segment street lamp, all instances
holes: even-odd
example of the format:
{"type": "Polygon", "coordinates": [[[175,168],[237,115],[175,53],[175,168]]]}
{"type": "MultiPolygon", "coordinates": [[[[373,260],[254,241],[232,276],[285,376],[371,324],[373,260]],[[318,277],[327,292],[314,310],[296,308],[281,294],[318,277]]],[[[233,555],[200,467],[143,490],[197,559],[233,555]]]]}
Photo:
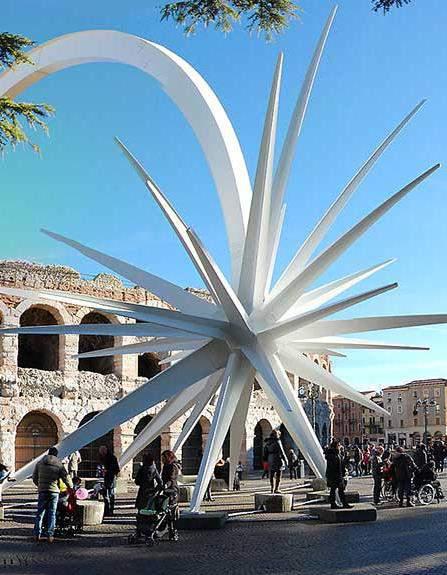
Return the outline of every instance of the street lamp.
{"type": "Polygon", "coordinates": [[[304,386],[300,386],[298,390],[298,395],[301,400],[306,398],[311,400],[311,420],[312,426],[315,432],[316,424],[316,400],[319,398],[320,392],[319,386],[317,384],[311,383],[307,390],[304,386]]]}
{"type": "Polygon", "coordinates": [[[428,432],[428,411],[430,407],[437,407],[440,405],[433,399],[429,399],[427,398],[422,400],[420,399],[417,400],[414,407],[413,414],[415,416],[417,416],[421,407],[423,408],[424,420],[424,444],[427,444],[428,432]]]}

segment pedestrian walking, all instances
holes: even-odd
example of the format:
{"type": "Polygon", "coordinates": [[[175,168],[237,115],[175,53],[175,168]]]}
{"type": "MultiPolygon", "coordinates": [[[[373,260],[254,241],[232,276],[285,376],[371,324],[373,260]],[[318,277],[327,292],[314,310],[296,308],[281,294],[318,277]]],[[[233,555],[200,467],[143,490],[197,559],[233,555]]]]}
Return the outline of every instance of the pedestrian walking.
{"type": "Polygon", "coordinates": [[[356,476],[356,477],[361,476],[362,470],[361,472],[361,467],[362,453],[358,445],[355,445],[353,449],[353,453],[354,469],[356,476]]]}
{"type": "Polygon", "coordinates": [[[283,470],[286,468],[287,460],[280,438],[280,432],[277,430],[272,430],[269,438],[267,439],[264,450],[264,460],[268,460],[269,470],[269,476],[271,489],[271,493],[280,493],[279,487],[283,470]]]}
{"type": "Polygon", "coordinates": [[[435,472],[442,472],[443,468],[445,452],[445,448],[444,443],[440,440],[436,440],[433,447],[433,452],[435,467],[435,472]]]}
{"type": "Polygon", "coordinates": [[[10,477],[10,472],[7,466],[2,463],[0,463],[0,507],[2,507],[2,493],[3,485],[7,480],[11,480],[10,477]]]}
{"type": "Polygon", "coordinates": [[[362,465],[361,463],[363,474],[365,475],[369,474],[370,466],[370,453],[369,449],[366,445],[363,450],[362,457],[362,465]]]}
{"type": "Polygon", "coordinates": [[[149,452],[143,455],[142,465],[139,468],[135,477],[135,483],[139,488],[135,502],[135,506],[138,511],[147,507],[149,500],[156,492],[157,488],[162,488],[163,486],[162,480],[154,462],[154,457],[149,452]]]}
{"type": "Polygon", "coordinates": [[[326,479],[328,486],[330,489],[329,501],[331,505],[331,509],[337,509],[339,508],[336,503],[336,493],[338,490],[339,497],[343,508],[353,508],[346,501],[344,481],[345,481],[345,475],[344,460],[343,456],[340,452],[340,444],[337,440],[333,440],[330,445],[325,454],[327,463],[326,470],[326,479]]]}
{"type": "Polygon", "coordinates": [[[428,455],[426,446],[424,443],[420,443],[417,447],[414,456],[414,463],[418,468],[422,468],[424,466],[428,463],[428,455]]]}
{"type": "Polygon", "coordinates": [[[99,449],[99,455],[101,463],[104,469],[104,483],[103,494],[105,506],[104,516],[110,516],[114,514],[115,501],[116,481],[118,474],[119,476],[120,470],[118,460],[108,447],[103,445],[99,449]]]}
{"type": "Polygon", "coordinates": [[[292,447],[288,452],[287,457],[287,459],[288,463],[287,463],[291,480],[293,479],[297,479],[297,469],[298,457],[292,447]]]}
{"type": "Polygon", "coordinates": [[[81,455],[79,451],[76,451],[71,454],[70,455],[68,459],[68,472],[72,478],[73,480],[73,478],[78,476],[79,465],[82,461],[81,455]]]}
{"type": "Polygon", "coordinates": [[[173,451],[167,450],[162,453],[161,458],[163,465],[161,476],[165,491],[169,496],[170,499],[169,503],[170,511],[168,515],[168,521],[169,539],[174,541],[178,540],[177,523],[178,508],[177,504],[179,491],[178,484],[178,476],[180,472],[180,465],[173,451]]]}
{"type": "Polygon", "coordinates": [[[382,458],[384,450],[382,446],[378,446],[375,450],[371,462],[371,467],[374,484],[373,491],[373,500],[375,505],[379,505],[382,486],[383,468],[383,460],[382,458]]]}
{"type": "Polygon", "coordinates": [[[393,460],[393,466],[396,479],[399,503],[399,507],[403,507],[403,499],[406,498],[407,502],[407,507],[414,507],[414,503],[411,502],[411,483],[414,473],[417,469],[415,463],[409,454],[405,453],[402,447],[400,446],[396,448],[396,454],[393,460]]]}
{"type": "Polygon", "coordinates": [[[38,499],[37,510],[34,527],[34,537],[36,541],[40,541],[43,535],[47,537],[49,543],[53,543],[56,518],[56,513],[60,491],[59,482],[61,481],[71,488],[73,486],[71,478],[68,474],[62,462],[58,457],[58,451],[56,447],[52,447],[48,450],[48,454],[35,466],[32,479],[38,490],[38,499]],[[45,527],[43,530],[43,523],[45,519],[45,527]]]}

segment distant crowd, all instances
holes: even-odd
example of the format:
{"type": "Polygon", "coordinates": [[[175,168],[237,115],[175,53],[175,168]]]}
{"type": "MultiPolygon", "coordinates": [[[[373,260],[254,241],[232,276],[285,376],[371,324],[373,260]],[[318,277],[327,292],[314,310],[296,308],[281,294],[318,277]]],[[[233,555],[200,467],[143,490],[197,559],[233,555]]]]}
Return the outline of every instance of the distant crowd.
{"type": "Polygon", "coordinates": [[[349,476],[372,475],[374,483],[373,492],[373,500],[375,505],[381,505],[385,500],[390,501],[396,499],[402,508],[405,498],[407,507],[414,507],[415,498],[422,486],[431,485],[424,491],[434,493],[437,499],[444,498],[436,474],[444,470],[444,461],[447,455],[447,447],[443,440],[437,440],[427,445],[420,443],[413,450],[391,444],[387,446],[370,444],[360,447],[359,445],[343,446],[336,439],[324,450],[327,462],[326,479],[331,490],[330,495],[331,506],[337,509],[336,497],[337,491],[343,507],[348,507],[345,496],[345,490],[349,476]]]}

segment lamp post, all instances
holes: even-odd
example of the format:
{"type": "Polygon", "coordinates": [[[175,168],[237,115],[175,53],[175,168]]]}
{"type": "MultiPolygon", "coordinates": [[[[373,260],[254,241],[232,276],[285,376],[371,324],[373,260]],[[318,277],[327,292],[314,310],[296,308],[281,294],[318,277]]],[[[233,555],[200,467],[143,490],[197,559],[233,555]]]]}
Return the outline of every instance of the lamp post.
{"type": "Polygon", "coordinates": [[[438,407],[439,404],[433,399],[426,398],[422,400],[418,399],[415,404],[413,412],[413,415],[416,416],[418,415],[420,409],[423,408],[424,420],[424,438],[423,440],[424,444],[427,444],[428,432],[428,411],[430,407],[438,407]]]}
{"type": "Polygon", "coordinates": [[[298,395],[300,399],[306,399],[306,398],[311,400],[311,421],[312,427],[315,432],[316,424],[316,400],[319,398],[320,392],[319,386],[313,383],[312,383],[307,390],[304,386],[300,386],[298,390],[298,395]]]}

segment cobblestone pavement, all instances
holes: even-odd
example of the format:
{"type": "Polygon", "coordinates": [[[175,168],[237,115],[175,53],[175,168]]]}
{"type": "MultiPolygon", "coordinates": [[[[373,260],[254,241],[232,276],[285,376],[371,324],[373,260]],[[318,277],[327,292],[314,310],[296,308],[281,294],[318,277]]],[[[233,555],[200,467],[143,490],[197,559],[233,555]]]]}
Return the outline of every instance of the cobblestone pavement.
{"type": "MultiPolygon", "coordinates": [[[[309,518],[312,509],[300,508],[287,515],[258,515],[233,518],[223,530],[181,532],[178,543],[162,542],[156,547],[150,549],[144,546],[131,547],[127,543],[127,535],[133,531],[132,499],[128,496],[119,500],[118,517],[97,528],[87,530],[82,536],[70,541],[56,541],[50,548],[47,543],[34,544],[30,536],[33,509],[9,512],[7,521],[0,525],[0,573],[35,575],[44,575],[57,573],[61,575],[143,574],[195,575],[208,574],[214,569],[221,574],[251,575],[297,573],[304,575],[447,575],[446,517],[447,508],[445,503],[411,509],[399,509],[389,503],[379,508],[377,522],[351,525],[323,525],[309,518]]],[[[236,496],[223,494],[212,504],[212,508],[225,508],[231,511],[253,507],[253,496],[248,493],[266,486],[259,481],[246,481],[243,487],[248,491],[236,496]]],[[[5,503],[35,499],[33,489],[27,485],[8,492],[5,503]]],[[[370,477],[351,480],[350,489],[360,490],[363,500],[370,500],[372,482],[370,477]]],[[[288,481],[283,486],[295,493],[297,505],[304,499],[303,489],[288,481]]],[[[447,475],[442,480],[444,490],[447,491],[447,475]]]]}

